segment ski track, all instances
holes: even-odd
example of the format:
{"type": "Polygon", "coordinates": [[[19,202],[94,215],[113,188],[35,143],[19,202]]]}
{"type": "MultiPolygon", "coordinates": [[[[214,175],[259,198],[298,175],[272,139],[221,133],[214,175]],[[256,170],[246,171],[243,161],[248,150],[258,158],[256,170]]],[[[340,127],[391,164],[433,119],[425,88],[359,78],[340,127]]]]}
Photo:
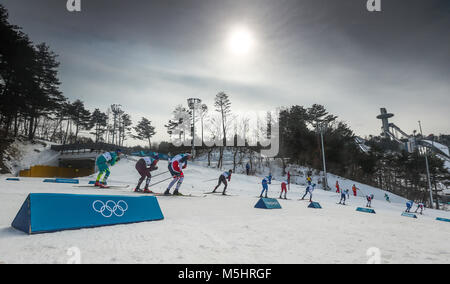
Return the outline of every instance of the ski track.
{"type": "MultiPolygon", "coordinates": [[[[281,263],[367,263],[367,250],[372,247],[380,248],[382,263],[450,263],[449,223],[433,220],[437,217],[450,218],[450,213],[428,209],[417,220],[400,216],[405,207],[406,200],[389,193],[392,203],[384,201],[384,191],[370,187],[356,184],[366,192],[376,194],[372,204],[377,214],[369,214],[355,211],[357,206],[365,207],[366,198],[351,196],[346,207],[336,204],[340,198],[338,194],[318,189],[314,190],[313,200],[321,203],[323,209],[309,209],[306,201],[297,201],[306,189],[302,186],[292,185],[287,197],[293,200],[278,200],[283,209],[267,210],[253,208],[261,191],[261,177],[248,177],[244,175],[233,174],[227,190],[231,197],[210,194],[203,198],[158,198],[165,219],[161,221],[64,231],[30,236],[11,228],[11,223],[28,193],[62,193],[85,194],[126,195],[136,196],[132,191],[138,178],[133,162],[123,159],[115,166],[111,168],[110,185],[130,184],[128,189],[77,188],[70,184],[59,184],[43,183],[41,178],[21,178],[21,182],[10,182],[1,177],[0,184],[0,263],[65,263],[71,258],[67,253],[69,248],[76,247],[80,249],[82,263],[281,263]]],[[[190,163],[185,171],[185,179],[180,192],[200,195],[213,189],[218,181],[202,182],[219,176],[221,171],[194,165],[190,163]]],[[[276,180],[269,188],[269,197],[279,197],[280,187],[276,180]]],[[[156,192],[163,192],[170,180],[150,188],[156,192]]],[[[166,171],[168,162],[160,161],[158,173],[166,171]]],[[[93,177],[80,178],[80,185],[87,184],[93,177]]],[[[354,182],[342,179],[341,188],[349,186],[354,182]]],[[[155,178],[154,182],[167,178],[167,174],[155,178]]],[[[336,182],[331,177],[330,185],[336,182]]]]}

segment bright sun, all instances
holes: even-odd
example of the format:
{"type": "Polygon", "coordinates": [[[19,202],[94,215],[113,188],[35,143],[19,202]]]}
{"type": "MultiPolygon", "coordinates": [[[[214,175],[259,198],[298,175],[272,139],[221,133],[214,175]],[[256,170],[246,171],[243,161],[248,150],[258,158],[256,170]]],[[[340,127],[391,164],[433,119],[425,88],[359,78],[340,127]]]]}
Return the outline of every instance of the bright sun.
{"type": "Polygon", "coordinates": [[[251,33],[248,29],[244,28],[240,28],[234,29],[230,34],[228,40],[228,46],[231,52],[236,55],[244,55],[249,53],[252,49],[254,45],[254,41],[253,37],[251,33]]]}

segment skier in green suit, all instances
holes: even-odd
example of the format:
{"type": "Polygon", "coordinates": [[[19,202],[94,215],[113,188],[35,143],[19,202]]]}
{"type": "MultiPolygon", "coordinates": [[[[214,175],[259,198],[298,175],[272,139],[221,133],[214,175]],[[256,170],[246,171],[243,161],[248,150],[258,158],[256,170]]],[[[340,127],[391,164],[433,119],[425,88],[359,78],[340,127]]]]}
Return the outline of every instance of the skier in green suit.
{"type": "Polygon", "coordinates": [[[103,187],[107,185],[107,180],[110,174],[110,171],[108,165],[113,166],[119,159],[120,153],[121,155],[121,151],[122,150],[118,149],[114,152],[107,152],[97,157],[96,164],[99,170],[99,173],[96,180],[95,185],[97,187],[103,187]],[[105,174],[104,178],[103,179],[101,183],[100,180],[103,174],[105,174]]]}

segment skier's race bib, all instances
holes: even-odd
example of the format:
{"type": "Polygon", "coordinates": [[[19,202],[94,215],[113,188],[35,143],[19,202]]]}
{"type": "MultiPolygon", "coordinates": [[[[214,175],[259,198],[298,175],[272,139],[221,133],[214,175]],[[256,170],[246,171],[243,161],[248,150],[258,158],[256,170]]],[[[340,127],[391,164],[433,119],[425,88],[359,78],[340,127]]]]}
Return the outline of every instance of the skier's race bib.
{"type": "Polygon", "coordinates": [[[172,163],[176,161],[180,161],[184,156],[184,155],[179,154],[175,156],[169,161],[172,163]]]}
{"type": "Polygon", "coordinates": [[[103,156],[106,160],[107,161],[113,160],[112,159],[112,157],[110,153],[108,152],[106,153],[104,153],[103,156]]]}

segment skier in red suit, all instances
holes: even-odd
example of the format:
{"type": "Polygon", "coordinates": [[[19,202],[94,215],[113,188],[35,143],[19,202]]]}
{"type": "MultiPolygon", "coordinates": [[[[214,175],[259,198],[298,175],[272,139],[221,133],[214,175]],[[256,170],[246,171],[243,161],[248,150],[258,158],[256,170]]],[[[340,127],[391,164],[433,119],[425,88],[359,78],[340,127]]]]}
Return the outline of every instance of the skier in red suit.
{"type": "Polygon", "coordinates": [[[170,195],[170,190],[175,183],[177,183],[175,190],[173,193],[175,195],[182,195],[179,193],[179,189],[184,179],[184,174],[182,170],[186,168],[187,164],[187,161],[191,158],[191,154],[187,153],[185,154],[181,154],[177,155],[171,159],[168,165],[168,168],[173,177],[172,181],[169,185],[167,189],[164,193],[166,195],[170,195]]]}
{"type": "Polygon", "coordinates": [[[284,191],[284,199],[287,199],[286,194],[287,196],[287,189],[288,181],[282,181],[281,184],[281,190],[280,197],[278,198],[282,199],[283,198],[282,195],[284,191]]]}

